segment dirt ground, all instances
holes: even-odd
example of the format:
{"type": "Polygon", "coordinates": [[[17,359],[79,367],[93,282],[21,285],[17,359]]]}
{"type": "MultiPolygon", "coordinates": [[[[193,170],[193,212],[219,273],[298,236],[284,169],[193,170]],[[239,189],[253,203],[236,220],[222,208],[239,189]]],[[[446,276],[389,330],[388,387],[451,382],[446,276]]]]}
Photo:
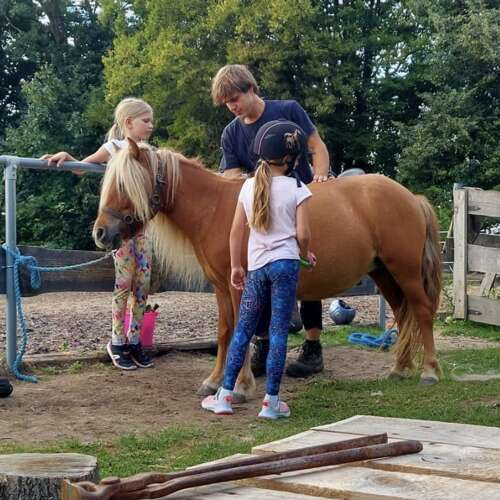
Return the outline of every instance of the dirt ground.
{"type": "MultiPolygon", "coordinates": [[[[257,399],[236,407],[237,415],[222,422],[216,417],[201,410],[196,390],[213,366],[214,357],[208,354],[172,352],[155,359],[155,367],[127,373],[113,368],[110,364],[97,364],[83,367],[78,373],[43,374],[39,383],[14,382],[14,394],[6,399],[0,399],[0,443],[32,443],[74,438],[87,442],[103,439],[107,440],[131,430],[138,432],[158,430],[167,425],[206,422],[226,428],[250,425],[254,422],[264,388],[264,379],[258,379],[257,399]]],[[[47,294],[24,300],[32,331],[28,353],[52,352],[67,349],[86,350],[102,348],[109,336],[109,294],[47,294]]],[[[216,309],[213,294],[192,294],[167,292],[151,298],[160,305],[161,314],[155,337],[158,341],[213,336],[216,328],[216,309]]],[[[386,375],[392,363],[392,354],[346,347],[332,347],[324,349],[325,371],[318,377],[330,379],[351,379],[374,378],[386,375]]],[[[358,311],[355,324],[364,325],[376,323],[378,316],[378,301],[376,297],[358,297],[346,299],[358,311]]],[[[484,347],[490,344],[477,339],[441,337],[438,333],[436,340],[438,349],[469,347],[484,347]]],[[[297,380],[284,376],[282,394],[283,400],[317,378],[297,380]]],[[[4,324],[4,309],[0,303],[0,324],[4,324]]],[[[325,326],[331,326],[331,322],[325,314],[325,326]]],[[[325,313],[331,301],[324,301],[325,313]]],[[[332,422],[336,416],[332,406],[332,422]]],[[[297,355],[292,349],[290,357],[297,355]]]]}

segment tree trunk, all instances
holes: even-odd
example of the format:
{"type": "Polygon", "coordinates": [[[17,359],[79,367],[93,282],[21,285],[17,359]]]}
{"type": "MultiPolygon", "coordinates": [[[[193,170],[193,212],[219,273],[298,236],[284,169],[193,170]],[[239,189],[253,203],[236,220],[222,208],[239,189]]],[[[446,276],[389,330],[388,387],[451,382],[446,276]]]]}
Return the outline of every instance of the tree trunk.
{"type": "Polygon", "coordinates": [[[88,480],[98,482],[97,461],[95,457],[87,455],[72,453],[59,453],[49,454],[27,453],[23,454],[0,455],[0,500],[59,500],[62,480],[67,478],[76,481],[88,480]]]}

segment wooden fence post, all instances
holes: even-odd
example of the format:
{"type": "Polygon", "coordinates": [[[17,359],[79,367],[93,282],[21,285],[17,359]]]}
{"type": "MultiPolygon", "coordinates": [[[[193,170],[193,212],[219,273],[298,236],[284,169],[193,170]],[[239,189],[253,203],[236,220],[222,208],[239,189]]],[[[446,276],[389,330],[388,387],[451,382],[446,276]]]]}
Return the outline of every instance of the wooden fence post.
{"type": "Polygon", "coordinates": [[[453,191],[454,205],[454,218],[453,222],[454,230],[454,255],[453,278],[454,302],[454,318],[467,319],[467,193],[467,189],[458,189],[453,191]]]}

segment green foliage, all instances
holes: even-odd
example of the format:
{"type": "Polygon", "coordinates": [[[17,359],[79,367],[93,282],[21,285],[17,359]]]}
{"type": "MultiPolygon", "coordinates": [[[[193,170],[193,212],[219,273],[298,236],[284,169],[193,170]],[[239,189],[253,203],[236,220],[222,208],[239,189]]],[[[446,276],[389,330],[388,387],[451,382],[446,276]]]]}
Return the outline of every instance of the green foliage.
{"type": "MultiPolygon", "coordinates": [[[[27,56],[37,70],[31,75],[25,72],[17,107],[19,116],[16,123],[6,129],[4,150],[13,156],[38,157],[45,153],[67,150],[77,157],[85,156],[97,149],[102,141],[104,131],[111,123],[111,111],[104,116],[109,108],[102,105],[103,98],[101,57],[110,42],[111,30],[99,22],[97,15],[98,1],[74,2],[59,0],[55,2],[37,2],[30,30],[41,34],[36,36],[30,31],[21,31],[14,45],[19,46],[18,55],[21,60],[27,56]]],[[[48,247],[94,249],[90,228],[97,210],[99,177],[92,175],[81,179],[69,173],[58,173],[26,170],[18,171],[18,241],[22,244],[44,245],[48,247]]],[[[17,2],[11,2],[13,9],[17,2]]]]}
{"type": "Polygon", "coordinates": [[[400,180],[415,190],[426,193],[434,203],[439,205],[450,204],[450,193],[454,182],[461,182],[465,185],[493,189],[500,187],[500,148],[499,143],[500,117],[498,111],[500,80],[498,72],[499,54],[496,49],[500,31],[498,21],[500,11],[494,3],[467,0],[463,2],[421,2],[420,7],[421,19],[427,24],[432,33],[432,46],[428,49],[426,59],[428,77],[434,87],[432,92],[422,94],[423,103],[417,120],[410,126],[402,127],[403,147],[399,166],[400,180]]]}
{"type": "MultiPolygon", "coordinates": [[[[79,158],[96,150],[111,122],[112,109],[123,96],[143,96],[155,109],[156,132],[153,141],[201,158],[209,166],[215,167],[220,160],[219,138],[224,125],[233,118],[227,109],[213,107],[210,96],[211,79],[225,63],[246,63],[255,75],[266,99],[297,99],[311,115],[329,149],[334,170],[356,166],[397,178],[412,190],[426,194],[435,205],[442,227],[447,227],[451,214],[451,189],[454,181],[489,189],[500,188],[498,91],[499,86],[498,67],[499,10],[496,2],[477,0],[360,1],[300,0],[289,2],[282,0],[124,0],[56,1],[6,0],[0,6],[0,32],[6,41],[0,50],[0,63],[6,68],[0,77],[4,97],[0,99],[0,147],[8,154],[34,156],[64,148],[79,158]]],[[[93,248],[88,229],[96,209],[97,178],[84,182],[74,178],[22,173],[21,215],[36,222],[38,234],[20,220],[20,240],[24,243],[44,242],[71,248],[93,248]],[[51,222],[68,214],[68,227],[59,232],[51,222]],[[42,220],[38,214],[49,209],[42,220]]]]}

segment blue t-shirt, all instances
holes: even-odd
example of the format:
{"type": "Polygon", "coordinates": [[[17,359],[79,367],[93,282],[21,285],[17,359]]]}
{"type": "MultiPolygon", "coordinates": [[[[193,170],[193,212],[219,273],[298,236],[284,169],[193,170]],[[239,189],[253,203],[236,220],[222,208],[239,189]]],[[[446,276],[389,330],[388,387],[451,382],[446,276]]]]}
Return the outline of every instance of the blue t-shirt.
{"type": "MultiPolygon", "coordinates": [[[[264,111],[257,121],[248,125],[237,117],[228,124],[223,131],[221,139],[221,146],[223,154],[220,164],[220,171],[233,168],[241,168],[249,172],[254,172],[258,159],[253,150],[254,139],[261,126],[273,120],[284,119],[297,123],[304,131],[308,137],[315,131],[315,127],[304,109],[295,100],[264,100],[265,106],[264,111]]],[[[302,155],[297,170],[302,181],[307,184],[312,181],[313,175],[306,155],[302,155]]]]}

